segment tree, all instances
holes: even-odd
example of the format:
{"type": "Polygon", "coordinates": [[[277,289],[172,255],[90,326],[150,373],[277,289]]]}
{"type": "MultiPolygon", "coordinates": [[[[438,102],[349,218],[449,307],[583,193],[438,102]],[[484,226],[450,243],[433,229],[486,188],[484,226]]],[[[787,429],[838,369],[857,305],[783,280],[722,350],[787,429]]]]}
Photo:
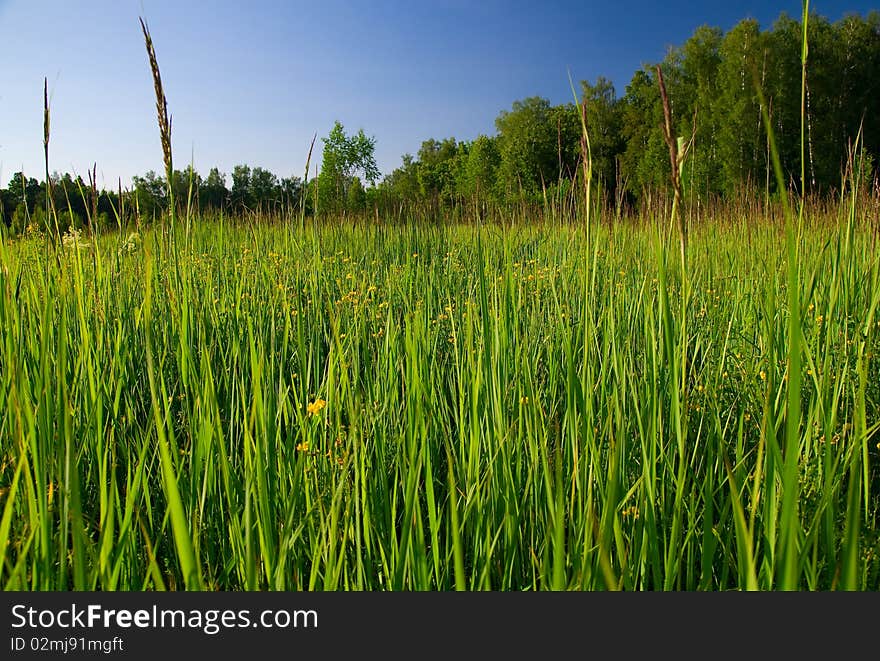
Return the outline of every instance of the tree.
{"type": "MultiPolygon", "coordinates": [[[[282,204],[288,210],[300,208],[304,193],[302,180],[299,177],[294,176],[286,178],[282,178],[278,184],[278,188],[282,204]]],[[[307,206],[310,200],[305,199],[307,206]]]]}
{"type": "Polygon", "coordinates": [[[380,205],[383,212],[399,213],[401,209],[405,204],[413,202],[419,198],[418,164],[411,154],[403,154],[402,159],[402,166],[397,168],[387,175],[378,187],[376,198],[380,205]]]}
{"type": "MultiPolygon", "coordinates": [[[[782,13],[767,36],[768,58],[767,76],[764,82],[764,93],[768,103],[768,111],[786,183],[800,188],[800,129],[801,50],[802,32],[800,22],[792,18],[787,13],[782,13]]],[[[768,171],[764,177],[769,179],[769,186],[774,187],[773,176],[767,177],[768,171]]]]}
{"type": "Polygon", "coordinates": [[[194,169],[192,165],[188,165],[186,170],[174,170],[172,176],[172,190],[173,198],[177,207],[185,212],[188,204],[195,205],[200,191],[202,181],[201,177],[194,169]]]}
{"type": "Polygon", "coordinates": [[[685,163],[682,183],[687,191],[701,197],[721,193],[723,189],[720,174],[721,165],[716,147],[717,137],[720,126],[717,99],[719,94],[718,71],[721,61],[720,48],[723,32],[718,28],[700,26],[680,50],[681,84],[681,93],[687,113],[679,119],[678,132],[687,138],[695,128],[693,145],[685,163]]]}
{"type": "Polygon", "coordinates": [[[756,180],[763,181],[766,162],[766,137],[762,120],[762,113],[755,85],[756,80],[765,69],[765,40],[756,20],[743,20],[725,35],[720,46],[721,60],[718,75],[720,88],[715,107],[719,126],[717,142],[722,184],[724,191],[732,192],[747,184],[756,184],[756,180]]]}
{"type": "Polygon", "coordinates": [[[343,125],[337,120],[328,137],[322,139],[324,144],[321,170],[318,179],[318,202],[320,211],[325,213],[345,210],[348,197],[348,189],[352,185],[356,175],[362,175],[364,180],[374,184],[380,175],[374,156],[375,146],[375,138],[367,137],[362,129],[353,136],[346,135],[343,125]]]}
{"type": "Polygon", "coordinates": [[[613,193],[617,179],[617,156],[623,151],[624,143],[621,131],[621,121],[619,105],[613,83],[600,75],[594,84],[582,80],[582,99],[586,106],[586,120],[590,145],[593,175],[602,188],[613,193]]]}
{"type": "Polygon", "coordinates": [[[433,202],[436,207],[441,200],[451,202],[456,198],[456,188],[455,184],[459,146],[454,137],[450,137],[438,142],[433,138],[423,142],[418,154],[417,177],[421,196],[433,202]]]}
{"type": "Polygon", "coordinates": [[[245,165],[237,165],[233,168],[232,175],[231,202],[234,208],[239,212],[253,207],[254,202],[251,193],[251,171],[249,166],[245,165]]]}
{"type": "MultiPolygon", "coordinates": [[[[162,178],[158,177],[154,171],[150,170],[142,177],[134,176],[133,181],[137,206],[140,216],[149,219],[159,214],[165,205],[167,189],[162,178]]],[[[68,184],[63,180],[62,186],[66,189],[68,184]]]]}
{"type": "MultiPolygon", "coordinates": [[[[809,53],[807,67],[806,108],[807,130],[807,163],[806,174],[809,188],[813,190],[826,190],[831,187],[839,187],[842,167],[845,159],[847,138],[854,138],[858,129],[857,125],[853,127],[852,133],[848,133],[843,108],[853,102],[847,93],[852,82],[848,81],[844,65],[845,57],[838,32],[827,19],[817,16],[809,16],[808,27],[809,53]]],[[[876,99],[872,105],[872,115],[876,106],[876,99]]],[[[851,72],[856,68],[850,63],[851,72]]]]}
{"type": "Polygon", "coordinates": [[[212,167],[200,188],[200,201],[204,208],[222,209],[226,206],[229,195],[229,191],[226,187],[226,179],[225,175],[219,172],[218,168],[212,167]]]}
{"type": "Polygon", "coordinates": [[[281,203],[281,198],[277,176],[265,169],[260,167],[254,167],[250,179],[250,198],[257,207],[264,210],[269,210],[281,203]]]}
{"type": "Polygon", "coordinates": [[[842,92],[839,96],[838,116],[842,119],[838,139],[845,142],[857,134],[859,123],[864,122],[863,133],[865,150],[876,157],[880,156],[880,112],[876,111],[877,100],[880,96],[880,78],[877,74],[880,69],[880,11],[870,11],[865,20],[851,14],[835,24],[835,42],[840,50],[839,65],[843,71],[841,83],[842,92]]]}
{"type": "Polygon", "coordinates": [[[21,172],[16,172],[11,179],[7,188],[10,197],[14,200],[16,205],[21,202],[25,203],[27,208],[32,210],[38,202],[38,195],[40,191],[40,183],[34,178],[28,178],[21,172]]]}
{"type": "Polygon", "coordinates": [[[348,187],[345,207],[347,211],[359,212],[365,210],[366,206],[366,193],[359,177],[353,177],[348,187]]]}
{"type": "Polygon", "coordinates": [[[500,164],[500,155],[496,139],[481,134],[470,146],[461,187],[464,194],[479,201],[496,199],[497,191],[497,171],[500,164]]]}
{"type": "Polygon", "coordinates": [[[651,70],[646,68],[636,72],[628,86],[621,110],[621,130],[626,146],[621,157],[621,172],[628,182],[629,190],[637,195],[646,189],[664,188],[668,184],[670,166],[667,147],[662,136],[661,124],[663,116],[656,76],[651,70]]]}
{"type": "Polygon", "coordinates": [[[557,179],[559,167],[558,163],[557,130],[555,123],[551,119],[551,107],[547,99],[539,97],[531,97],[513,102],[511,111],[502,111],[496,119],[501,160],[499,174],[506,197],[515,198],[522,192],[528,197],[536,198],[544,187],[557,179]]]}

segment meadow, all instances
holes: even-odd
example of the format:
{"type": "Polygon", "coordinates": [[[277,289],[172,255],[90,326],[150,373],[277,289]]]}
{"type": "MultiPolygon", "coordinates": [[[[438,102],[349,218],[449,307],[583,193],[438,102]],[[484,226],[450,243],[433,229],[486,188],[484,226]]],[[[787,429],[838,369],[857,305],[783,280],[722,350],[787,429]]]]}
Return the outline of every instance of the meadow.
{"type": "Polygon", "coordinates": [[[69,239],[56,250],[39,234],[0,243],[0,587],[21,590],[207,590],[876,589],[880,583],[880,356],[880,270],[876,199],[844,200],[806,213],[787,245],[783,219],[733,214],[692,223],[685,270],[663,214],[586,225],[576,219],[547,216],[482,224],[272,219],[251,222],[209,217],[172,233],[166,225],[69,239]]]}

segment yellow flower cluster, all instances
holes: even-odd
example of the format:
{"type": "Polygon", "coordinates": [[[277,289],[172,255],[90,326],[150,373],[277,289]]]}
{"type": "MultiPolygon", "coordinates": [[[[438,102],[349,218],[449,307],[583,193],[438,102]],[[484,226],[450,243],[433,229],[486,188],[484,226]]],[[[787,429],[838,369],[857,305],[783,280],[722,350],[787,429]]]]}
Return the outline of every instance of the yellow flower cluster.
{"type": "Polygon", "coordinates": [[[321,410],[326,406],[326,400],[318,398],[313,402],[307,404],[307,411],[310,416],[318,415],[321,410]]]}

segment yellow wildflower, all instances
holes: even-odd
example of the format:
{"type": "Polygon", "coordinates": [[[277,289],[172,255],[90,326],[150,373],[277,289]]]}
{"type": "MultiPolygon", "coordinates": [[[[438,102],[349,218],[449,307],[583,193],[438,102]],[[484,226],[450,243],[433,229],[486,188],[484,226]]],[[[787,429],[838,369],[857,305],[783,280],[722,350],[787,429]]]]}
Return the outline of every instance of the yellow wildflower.
{"type": "Polygon", "coordinates": [[[310,416],[318,414],[326,405],[326,401],[318,397],[314,402],[307,404],[307,411],[310,416]]]}

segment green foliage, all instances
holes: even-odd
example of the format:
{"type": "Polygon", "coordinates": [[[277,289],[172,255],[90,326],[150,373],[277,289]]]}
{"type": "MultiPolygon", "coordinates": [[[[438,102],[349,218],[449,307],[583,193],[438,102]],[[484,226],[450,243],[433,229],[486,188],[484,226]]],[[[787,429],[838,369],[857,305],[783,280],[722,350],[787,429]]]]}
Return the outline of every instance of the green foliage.
{"type": "Polygon", "coordinates": [[[353,177],[348,187],[345,208],[350,211],[355,212],[360,212],[366,210],[366,193],[362,184],[358,177],[353,177]]]}
{"type": "Polygon", "coordinates": [[[449,138],[439,142],[433,139],[423,142],[417,156],[419,165],[417,171],[417,177],[420,195],[435,202],[442,200],[448,202],[454,202],[456,195],[456,183],[459,166],[459,145],[454,138],[449,138]]]}
{"type": "Polygon", "coordinates": [[[518,198],[521,194],[528,198],[538,199],[545,186],[555,181],[560,173],[558,154],[558,135],[551,113],[551,106],[548,100],[540,97],[531,97],[514,102],[510,111],[502,111],[496,119],[500,157],[499,176],[501,189],[507,197],[518,198]]]}
{"type": "Polygon", "coordinates": [[[348,136],[341,122],[337,120],[328,137],[322,139],[324,144],[321,170],[318,179],[318,210],[322,213],[345,211],[348,193],[356,175],[361,174],[365,180],[373,184],[380,175],[375,160],[375,138],[368,138],[361,128],[356,135],[348,136]]]}
{"type": "Polygon", "coordinates": [[[277,209],[281,202],[280,193],[281,192],[278,179],[272,172],[260,167],[255,167],[252,171],[250,181],[250,197],[258,207],[266,209],[277,209]]]}
{"type": "Polygon", "coordinates": [[[681,94],[685,100],[684,106],[693,108],[692,115],[681,117],[678,128],[680,136],[689,136],[695,129],[693,145],[685,164],[682,182],[690,199],[694,197],[704,198],[720,194],[725,190],[721,178],[722,159],[716,147],[723,122],[720,118],[724,105],[719,106],[719,67],[722,61],[720,49],[723,37],[721,29],[702,26],[695,31],[693,36],[685,43],[679,53],[681,73],[681,94]],[[694,126],[694,112],[696,121],[694,126]]]}
{"type": "Polygon", "coordinates": [[[646,68],[636,73],[627,88],[626,94],[621,105],[621,129],[626,147],[620,158],[622,172],[627,179],[630,191],[638,195],[646,189],[663,189],[669,180],[669,157],[661,129],[663,116],[658,87],[653,71],[646,68]]]}
{"type": "Polygon", "coordinates": [[[251,188],[251,170],[249,166],[241,164],[234,166],[232,173],[232,187],[230,193],[232,205],[239,211],[252,208],[254,205],[251,188]]]}
{"type": "Polygon", "coordinates": [[[222,209],[227,205],[230,192],[226,186],[226,179],[225,175],[219,172],[218,168],[212,167],[199,189],[199,199],[202,206],[217,209],[222,209]]]}
{"type": "MultiPolygon", "coordinates": [[[[622,134],[622,118],[618,107],[619,103],[613,84],[608,80],[600,76],[593,85],[586,81],[581,82],[582,89],[581,98],[586,105],[586,121],[589,134],[593,176],[606,190],[613,192],[618,178],[617,158],[622,152],[625,145],[622,134]]],[[[571,117],[574,123],[578,119],[573,108],[566,115],[571,117]]],[[[568,137],[569,144],[575,141],[568,137]]]]}
{"type": "Polygon", "coordinates": [[[12,177],[7,187],[5,197],[14,205],[13,209],[23,202],[24,202],[29,209],[33,209],[37,205],[40,188],[40,183],[35,179],[24,176],[22,172],[17,172],[12,177]]]}
{"type": "Polygon", "coordinates": [[[166,202],[167,190],[163,178],[157,176],[155,172],[150,170],[143,177],[133,176],[134,193],[139,214],[147,220],[160,216],[166,202]]]}
{"type": "MultiPolygon", "coordinates": [[[[755,20],[743,20],[726,33],[717,28],[701,25],[681,47],[672,48],[662,62],[677,137],[693,143],[681,177],[687,201],[757,192],[775,195],[777,184],[770,174],[767,136],[756,86],[761,86],[776,137],[787,186],[800,185],[800,105],[802,24],[783,13],[770,29],[763,31],[755,20]]],[[[496,119],[497,167],[491,159],[478,167],[462,155],[473,143],[427,140],[415,158],[410,157],[383,182],[383,196],[399,201],[442,203],[449,207],[469,200],[477,188],[490,202],[540,201],[545,190],[578,176],[580,128],[578,110],[570,104],[554,106],[545,98],[532,97],[517,101],[496,119]],[[474,168],[483,169],[478,187],[474,182],[474,168]]],[[[872,112],[880,66],[880,13],[872,12],[864,17],[850,15],[835,23],[815,16],[807,23],[810,48],[807,77],[805,160],[808,192],[826,193],[838,189],[849,146],[864,124],[863,138],[867,154],[875,160],[880,156],[880,114],[872,112]]],[[[670,160],[662,129],[663,115],[653,63],[636,72],[620,99],[608,79],[580,82],[591,144],[593,183],[605,191],[603,205],[618,204],[623,192],[615,190],[620,184],[633,199],[668,187],[670,160]]]]}
{"type": "Polygon", "coordinates": [[[222,208],[223,200],[228,199],[233,209],[239,213],[246,211],[278,212],[282,210],[290,210],[299,204],[299,199],[303,192],[300,178],[294,177],[279,180],[275,174],[259,166],[252,168],[246,165],[236,165],[232,173],[232,188],[227,194],[224,181],[218,172],[212,171],[210,186],[207,192],[215,208],[222,208]]]}
{"type": "Polygon", "coordinates": [[[720,62],[718,71],[719,93],[714,109],[718,127],[717,152],[721,167],[720,173],[722,190],[733,190],[746,183],[754,184],[757,177],[764,183],[764,174],[769,165],[766,156],[766,139],[761,120],[761,110],[755,85],[755,75],[761,76],[766,79],[766,38],[760,31],[757,21],[749,20],[741,22],[725,35],[719,48],[720,62]]]}
{"type": "MultiPolygon", "coordinates": [[[[58,226],[58,231],[63,234],[69,231],[78,231],[82,230],[84,226],[82,217],[75,212],[68,209],[62,209],[58,214],[57,220],[58,226]]],[[[47,221],[54,226],[54,220],[47,221]]],[[[43,219],[47,220],[44,214],[43,219]]],[[[47,228],[47,230],[55,228],[47,228]]]]}
{"type": "Polygon", "coordinates": [[[20,202],[18,206],[16,207],[11,219],[10,229],[14,235],[19,235],[24,233],[30,222],[30,214],[27,206],[25,202],[20,202]]]}
{"type": "Polygon", "coordinates": [[[461,183],[461,193],[473,199],[493,201],[498,194],[497,179],[497,172],[501,161],[497,138],[496,139],[481,134],[470,146],[461,183]]]}

